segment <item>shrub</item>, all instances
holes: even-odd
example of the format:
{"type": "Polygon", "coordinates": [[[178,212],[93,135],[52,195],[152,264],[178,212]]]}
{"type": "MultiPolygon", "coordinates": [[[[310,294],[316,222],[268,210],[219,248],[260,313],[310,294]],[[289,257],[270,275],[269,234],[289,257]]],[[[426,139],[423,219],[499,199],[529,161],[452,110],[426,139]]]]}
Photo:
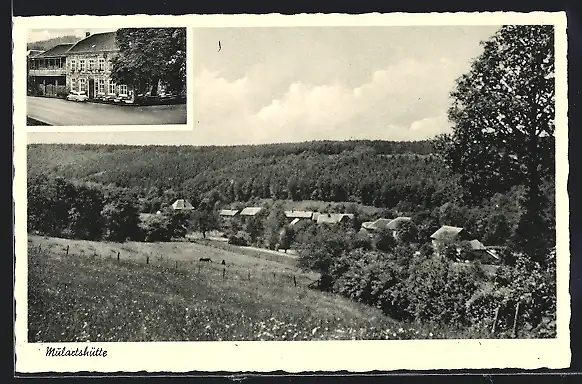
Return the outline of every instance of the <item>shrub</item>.
{"type": "Polygon", "coordinates": [[[239,246],[247,246],[251,243],[251,239],[249,234],[248,233],[243,231],[238,231],[236,235],[231,235],[228,239],[228,243],[231,244],[239,246]]]}

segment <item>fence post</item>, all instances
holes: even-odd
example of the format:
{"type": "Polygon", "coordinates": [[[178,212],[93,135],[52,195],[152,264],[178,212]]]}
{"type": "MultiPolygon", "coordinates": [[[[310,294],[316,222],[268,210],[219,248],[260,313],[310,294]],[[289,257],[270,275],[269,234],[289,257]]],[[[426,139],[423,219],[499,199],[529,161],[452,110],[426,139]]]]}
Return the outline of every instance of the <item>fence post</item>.
{"type": "Polygon", "coordinates": [[[250,282],[251,279],[250,270],[248,273],[248,279],[250,282]]]}
{"type": "Polygon", "coordinates": [[[178,266],[178,262],[176,259],[175,263],[175,267],[177,270],[178,266]]]}
{"type": "Polygon", "coordinates": [[[149,265],[149,256],[146,256],[146,265],[149,265]]]}
{"type": "Polygon", "coordinates": [[[117,259],[119,262],[120,258],[120,251],[118,251],[117,254],[117,259]]]}
{"type": "Polygon", "coordinates": [[[224,280],[226,273],[226,268],[223,268],[223,271],[222,276],[224,280]]]}
{"type": "Polygon", "coordinates": [[[66,252],[66,256],[68,256],[69,252],[69,245],[67,245],[66,252]]]}
{"type": "Polygon", "coordinates": [[[294,286],[297,287],[297,283],[296,278],[294,275],[293,278],[294,286]]]}
{"type": "Polygon", "coordinates": [[[497,320],[498,320],[498,315],[500,310],[500,306],[498,306],[495,312],[495,314],[492,327],[491,333],[495,333],[497,320]]]}
{"type": "Polygon", "coordinates": [[[38,252],[42,251],[41,250],[41,244],[39,244],[38,248],[38,252]]]}
{"type": "Polygon", "coordinates": [[[516,338],[517,338],[517,321],[520,304],[520,302],[518,302],[516,306],[515,314],[514,318],[513,329],[513,337],[516,338]]]}

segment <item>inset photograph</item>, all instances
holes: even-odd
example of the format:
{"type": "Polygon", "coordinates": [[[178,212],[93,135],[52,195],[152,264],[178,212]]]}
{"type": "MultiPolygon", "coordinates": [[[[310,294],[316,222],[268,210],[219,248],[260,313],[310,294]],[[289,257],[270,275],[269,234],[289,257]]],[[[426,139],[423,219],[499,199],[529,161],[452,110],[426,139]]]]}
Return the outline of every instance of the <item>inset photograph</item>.
{"type": "Polygon", "coordinates": [[[123,28],[119,29],[29,29],[27,40],[27,126],[74,126],[187,124],[186,91],[186,28],[123,28]]]}

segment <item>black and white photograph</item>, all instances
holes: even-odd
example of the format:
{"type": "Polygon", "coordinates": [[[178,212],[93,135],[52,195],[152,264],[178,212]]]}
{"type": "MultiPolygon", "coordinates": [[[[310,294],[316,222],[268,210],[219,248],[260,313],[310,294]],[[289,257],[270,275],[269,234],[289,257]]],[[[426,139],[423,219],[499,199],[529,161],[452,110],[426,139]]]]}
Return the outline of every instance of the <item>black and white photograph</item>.
{"type": "MultiPolygon", "coordinates": [[[[568,337],[568,315],[557,305],[567,298],[567,197],[563,170],[567,132],[563,107],[565,67],[562,30],[551,23],[459,25],[194,27],[186,48],[195,56],[187,99],[193,100],[193,130],[182,132],[32,132],[26,133],[27,343],[43,345],[42,356],[72,356],[87,347],[139,342],[146,346],[176,342],[229,342],[237,355],[242,345],[288,348],[313,365],[319,352],[299,352],[303,342],[333,342],[324,351],[356,351],[369,354],[406,358],[427,350],[403,341],[457,342],[476,340],[496,351],[486,358],[543,356],[546,366],[564,363],[557,351],[569,353],[569,339],[562,344],[548,344],[568,337]],[[548,348],[525,348],[523,355],[491,343],[515,339],[545,342],[548,348]],[[385,341],[366,348],[364,341],[385,341]],[[399,340],[398,352],[388,343],[399,340]]],[[[27,118],[78,125],[84,119],[92,124],[119,117],[118,125],[149,118],[146,108],[179,108],[140,105],[138,100],[163,100],[162,94],[186,94],[185,80],[153,67],[148,55],[163,55],[131,33],[113,32],[119,52],[104,77],[86,76],[81,68],[99,68],[100,59],[81,59],[74,48],[108,50],[108,46],[82,42],[103,32],[94,32],[73,42],[71,33],[29,35],[28,72],[27,118]],[[116,99],[127,86],[127,99],[90,102],[108,94],[109,84],[114,84],[116,99]]],[[[151,114],[174,123],[176,109],[151,114]]],[[[458,344],[451,344],[450,356],[464,356],[458,344]]],[[[541,360],[531,357],[524,366],[536,366],[541,360]]]]}
{"type": "Polygon", "coordinates": [[[170,124],[186,124],[186,28],[142,28],[90,29],[32,29],[27,34],[27,126],[165,125],[170,124]]]}

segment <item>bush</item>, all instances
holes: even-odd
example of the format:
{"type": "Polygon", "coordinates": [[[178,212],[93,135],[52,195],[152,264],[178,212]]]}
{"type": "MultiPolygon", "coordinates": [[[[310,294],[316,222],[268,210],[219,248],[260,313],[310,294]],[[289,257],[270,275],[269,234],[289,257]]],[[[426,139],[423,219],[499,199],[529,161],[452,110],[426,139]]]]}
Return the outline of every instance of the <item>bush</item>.
{"type": "Polygon", "coordinates": [[[247,246],[251,243],[251,239],[250,235],[246,232],[242,231],[238,231],[235,235],[231,235],[228,239],[228,243],[233,245],[242,246],[247,246]]]}

